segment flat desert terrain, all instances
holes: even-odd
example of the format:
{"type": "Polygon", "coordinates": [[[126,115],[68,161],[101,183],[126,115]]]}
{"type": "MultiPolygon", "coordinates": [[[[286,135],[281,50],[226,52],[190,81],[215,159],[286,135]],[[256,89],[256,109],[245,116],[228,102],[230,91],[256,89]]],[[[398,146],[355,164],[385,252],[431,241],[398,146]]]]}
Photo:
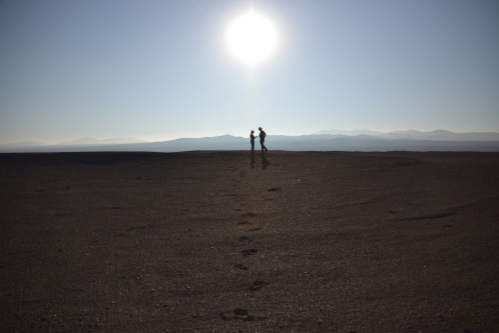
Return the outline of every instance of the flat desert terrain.
{"type": "Polygon", "coordinates": [[[368,153],[270,151],[263,159],[259,150],[252,156],[249,151],[202,151],[179,153],[114,152],[29,154],[0,154],[0,332],[432,332],[499,332],[499,153],[404,152],[368,153]]]}

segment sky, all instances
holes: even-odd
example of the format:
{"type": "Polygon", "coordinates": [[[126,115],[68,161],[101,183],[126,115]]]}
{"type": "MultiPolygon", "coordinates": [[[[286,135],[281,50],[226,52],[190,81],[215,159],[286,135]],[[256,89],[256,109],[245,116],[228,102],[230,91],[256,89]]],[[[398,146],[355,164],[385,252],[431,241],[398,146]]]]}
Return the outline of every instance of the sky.
{"type": "Polygon", "coordinates": [[[388,0],[260,0],[163,0],[159,1],[99,0],[0,0],[0,144],[28,141],[39,141],[51,144],[88,137],[103,139],[119,137],[158,141],[187,137],[200,137],[224,135],[248,136],[250,131],[262,126],[268,135],[303,135],[329,129],[351,130],[366,129],[385,132],[411,129],[423,131],[442,129],[458,132],[499,132],[499,2],[494,0],[418,0],[410,1],[388,0]],[[251,8],[267,18],[277,30],[277,45],[271,56],[252,68],[230,52],[225,39],[230,22],[251,8]],[[254,109],[247,107],[249,98],[258,102],[254,109]]]}

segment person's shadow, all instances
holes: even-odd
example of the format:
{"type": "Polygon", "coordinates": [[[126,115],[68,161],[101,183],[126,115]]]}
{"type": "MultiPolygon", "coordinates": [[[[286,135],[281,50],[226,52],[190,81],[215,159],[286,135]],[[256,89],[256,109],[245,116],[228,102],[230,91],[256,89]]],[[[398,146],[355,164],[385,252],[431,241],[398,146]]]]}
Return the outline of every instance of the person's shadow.
{"type": "MultiPolygon", "coordinates": [[[[262,171],[263,170],[265,170],[271,163],[266,159],[265,154],[261,154],[262,171]]],[[[256,164],[255,158],[255,154],[253,150],[251,151],[250,160],[250,164],[251,168],[255,168],[255,162],[256,164]]]]}
{"type": "Polygon", "coordinates": [[[271,163],[266,159],[265,154],[262,153],[261,156],[262,170],[265,170],[271,163]]]}

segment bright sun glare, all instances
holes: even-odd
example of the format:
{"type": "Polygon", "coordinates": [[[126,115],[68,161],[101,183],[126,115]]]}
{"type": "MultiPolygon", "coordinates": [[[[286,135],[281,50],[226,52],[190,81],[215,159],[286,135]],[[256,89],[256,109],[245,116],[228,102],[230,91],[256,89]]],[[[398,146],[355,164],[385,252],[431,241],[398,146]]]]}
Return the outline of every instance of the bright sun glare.
{"type": "Polygon", "coordinates": [[[270,20],[251,9],[249,12],[237,18],[229,25],[226,37],[227,44],[231,52],[237,57],[248,65],[253,66],[268,58],[274,51],[277,45],[278,34],[276,29],[270,20]]]}

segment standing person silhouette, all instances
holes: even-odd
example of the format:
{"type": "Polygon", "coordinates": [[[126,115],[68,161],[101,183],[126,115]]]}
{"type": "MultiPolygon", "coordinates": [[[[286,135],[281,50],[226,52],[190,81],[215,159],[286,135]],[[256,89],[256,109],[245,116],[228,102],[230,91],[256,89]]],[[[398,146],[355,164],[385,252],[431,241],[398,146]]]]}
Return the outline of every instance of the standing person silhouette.
{"type": "Polygon", "coordinates": [[[268,150],[265,146],[264,144],[265,140],[266,134],[261,127],[258,128],[260,132],[259,134],[261,147],[261,149],[263,153],[265,149],[265,153],[269,151],[268,150]]]}
{"type": "Polygon", "coordinates": [[[256,136],[253,135],[254,131],[252,129],[250,135],[251,149],[253,153],[254,151],[255,140],[256,136]]]}

